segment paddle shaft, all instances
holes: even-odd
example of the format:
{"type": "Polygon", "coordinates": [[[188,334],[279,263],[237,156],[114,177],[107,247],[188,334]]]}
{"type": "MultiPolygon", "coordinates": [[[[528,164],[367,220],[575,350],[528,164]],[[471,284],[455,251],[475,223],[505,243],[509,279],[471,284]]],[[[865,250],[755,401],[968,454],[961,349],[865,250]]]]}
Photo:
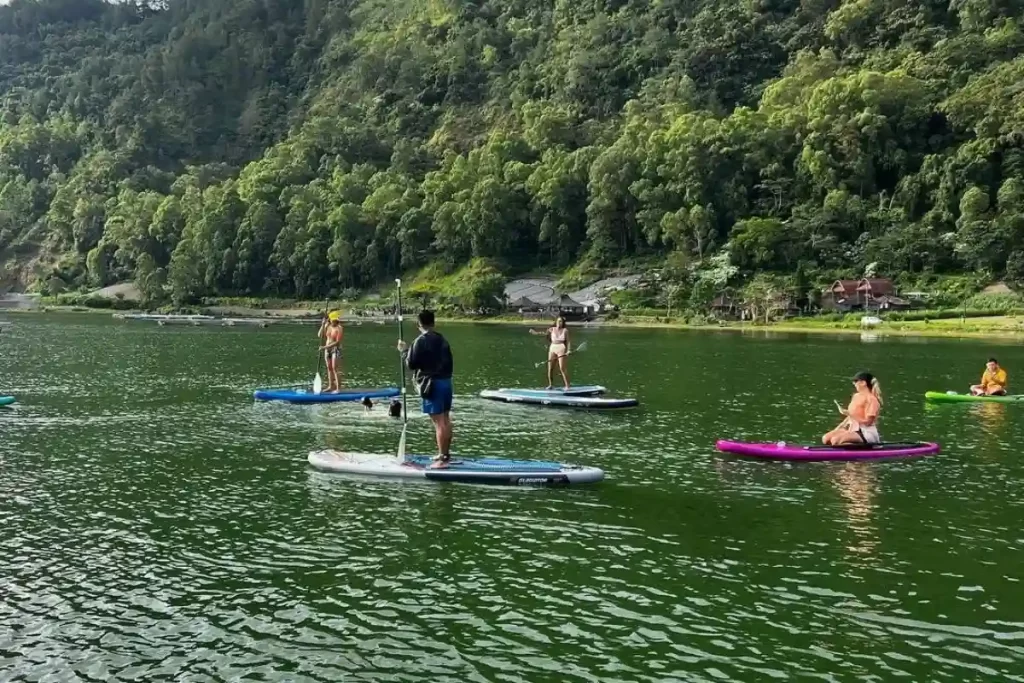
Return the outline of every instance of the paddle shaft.
{"type": "Polygon", "coordinates": [[[540,367],[545,364],[553,362],[566,357],[574,353],[583,349],[586,341],[577,348],[566,353],[535,364],[535,367],[540,367]]]}
{"type": "MultiPolygon", "coordinates": [[[[320,377],[320,371],[324,355],[320,348],[321,345],[318,339],[317,348],[317,368],[315,374],[314,383],[315,385],[315,378],[320,377]]],[[[321,331],[323,328],[323,323],[327,317],[329,309],[329,300],[325,300],[324,312],[321,324],[321,331]]]]}
{"type": "MultiPolygon", "coordinates": [[[[403,401],[403,429],[407,422],[407,407],[406,374],[406,363],[404,355],[399,353],[401,378],[401,390],[403,401]]],[[[404,342],[403,320],[402,297],[402,288],[401,279],[396,279],[397,287],[397,313],[399,341],[404,342]]]]}
{"type": "MultiPolygon", "coordinates": [[[[406,357],[404,353],[399,353],[401,380],[402,406],[403,424],[397,451],[397,460],[404,463],[406,456],[406,444],[408,423],[407,406],[406,363],[406,357]]],[[[397,317],[400,347],[404,345],[403,316],[401,289],[401,279],[396,277],[397,291],[397,317]]]]}

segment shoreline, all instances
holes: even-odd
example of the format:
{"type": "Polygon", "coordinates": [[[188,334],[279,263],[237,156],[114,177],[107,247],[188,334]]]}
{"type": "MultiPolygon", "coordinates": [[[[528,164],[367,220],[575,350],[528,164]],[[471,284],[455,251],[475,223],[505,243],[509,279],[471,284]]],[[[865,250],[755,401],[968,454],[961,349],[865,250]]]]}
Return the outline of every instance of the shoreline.
{"type": "MultiPolygon", "coordinates": [[[[868,328],[849,326],[842,323],[796,323],[784,321],[772,323],[767,325],[731,322],[697,325],[675,320],[668,321],[621,315],[615,319],[568,323],[573,328],[596,329],[604,328],[637,329],[688,330],[708,332],[809,334],[824,335],[895,337],[949,338],[1008,340],[1024,339],[1024,317],[994,315],[990,317],[969,318],[966,324],[955,318],[929,321],[899,321],[868,328]]],[[[293,308],[285,309],[278,308],[272,309],[236,306],[217,306],[205,307],[206,314],[225,319],[243,317],[264,321],[269,324],[294,324],[304,318],[317,315],[317,302],[311,302],[307,307],[298,302],[293,308]]],[[[505,325],[523,327],[541,327],[550,323],[549,318],[527,319],[504,317],[477,317],[438,315],[438,324],[466,324],[505,325]]],[[[39,309],[0,309],[0,315],[9,314],[13,317],[26,314],[72,313],[113,316],[120,314],[143,313],[137,310],[130,311],[78,306],[45,306],[39,309]]],[[[345,316],[346,323],[374,323],[380,320],[376,317],[345,316]]]]}
{"type": "MultiPolygon", "coordinates": [[[[688,330],[709,332],[806,334],[855,336],[870,335],[882,337],[966,338],[975,339],[999,339],[1003,340],[1024,339],[1024,327],[1017,329],[994,328],[986,330],[970,329],[932,324],[930,328],[922,323],[897,323],[901,328],[885,326],[864,329],[852,327],[826,327],[822,325],[804,325],[781,322],[767,325],[739,324],[734,323],[698,325],[680,322],[659,322],[625,317],[617,320],[586,323],[567,323],[571,328],[598,329],[605,327],[619,329],[643,329],[688,330]]],[[[549,320],[513,320],[497,318],[480,319],[457,317],[439,317],[437,323],[508,325],[527,327],[538,327],[549,324],[549,320]]]]}

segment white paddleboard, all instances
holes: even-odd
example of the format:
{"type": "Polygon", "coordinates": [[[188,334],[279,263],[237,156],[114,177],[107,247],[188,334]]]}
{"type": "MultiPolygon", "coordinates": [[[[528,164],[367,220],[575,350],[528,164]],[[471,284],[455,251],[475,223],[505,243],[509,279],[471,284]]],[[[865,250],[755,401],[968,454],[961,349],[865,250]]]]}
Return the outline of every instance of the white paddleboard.
{"type": "Polygon", "coordinates": [[[463,458],[454,455],[448,467],[432,468],[432,455],[408,455],[405,461],[399,461],[395,455],[360,453],[325,450],[311,452],[307,458],[311,466],[324,471],[388,478],[418,479],[520,486],[564,486],[602,481],[605,473],[599,468],[544,461],[513,460],[494,458],[463,458]]]}

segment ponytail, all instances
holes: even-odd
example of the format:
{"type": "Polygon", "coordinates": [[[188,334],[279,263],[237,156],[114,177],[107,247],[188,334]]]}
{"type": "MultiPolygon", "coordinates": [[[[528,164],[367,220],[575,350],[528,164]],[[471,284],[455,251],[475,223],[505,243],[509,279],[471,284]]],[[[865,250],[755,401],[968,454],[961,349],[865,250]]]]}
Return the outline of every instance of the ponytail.
{"type": "Polygon", "coordinates": [[[881,388],[878,380],[872,373],[863,371],[857,373],[853,379],[856,382],[864,382],[866,386],[879,403],[881,405],[883,401],[881,388]]]}

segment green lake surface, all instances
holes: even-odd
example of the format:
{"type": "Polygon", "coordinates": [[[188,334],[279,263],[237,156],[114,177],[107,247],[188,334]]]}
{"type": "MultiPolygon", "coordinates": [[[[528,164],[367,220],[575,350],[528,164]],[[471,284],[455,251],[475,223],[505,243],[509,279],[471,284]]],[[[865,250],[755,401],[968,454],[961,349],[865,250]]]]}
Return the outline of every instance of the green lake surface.
{"type": "MultiPolygon", "coordinates": [[[[574,329],[575,340],[591,342],[571,364],[575,382],[604,384],[614,395],[637,396],[640,409],[610,414],[503,405],[475,398],[482,388],[541,385],[544,341],[515,326],[444,326],[455,355],[455,453],[560,460],[603,467],[606,481],[578,489],[523,489],[349,478],[312,471],[305,455],[318,447],[387,452],[396,448],[400,424],[352,405],[306,406],[253,403],[253,388],[309,381],[315,370],[315,327],[176,327],[76,315],[14,316],[0,335],[0,394],[16,394],[20,403],[0,411],[0,681],[491,681],[500,682],[765,681],[1024,681],[1024,455],[1024,405],[925,405],[925,390],[967,390],[994,353],[1009,371],[1012,385],[1024,386],[1024,349],[997,342],[615,329],[574,329]],[[781,463],[746,460],[715,453],[716,438],[810,442],[839,421],[832,399],[847,402],[852,374],[862,368],[879,375],[886,393],[881,431],[888,440],[937,440],[944,450],[936,457],[868,463],[781,463]]],[[[394,327],[367,325],[346,329],[346,381],[354,385],[393,384],[398,374],[394,327]]],[[[410,450],[432,452],[430,423],[415,413],[409,427],[410,450]]]]}

